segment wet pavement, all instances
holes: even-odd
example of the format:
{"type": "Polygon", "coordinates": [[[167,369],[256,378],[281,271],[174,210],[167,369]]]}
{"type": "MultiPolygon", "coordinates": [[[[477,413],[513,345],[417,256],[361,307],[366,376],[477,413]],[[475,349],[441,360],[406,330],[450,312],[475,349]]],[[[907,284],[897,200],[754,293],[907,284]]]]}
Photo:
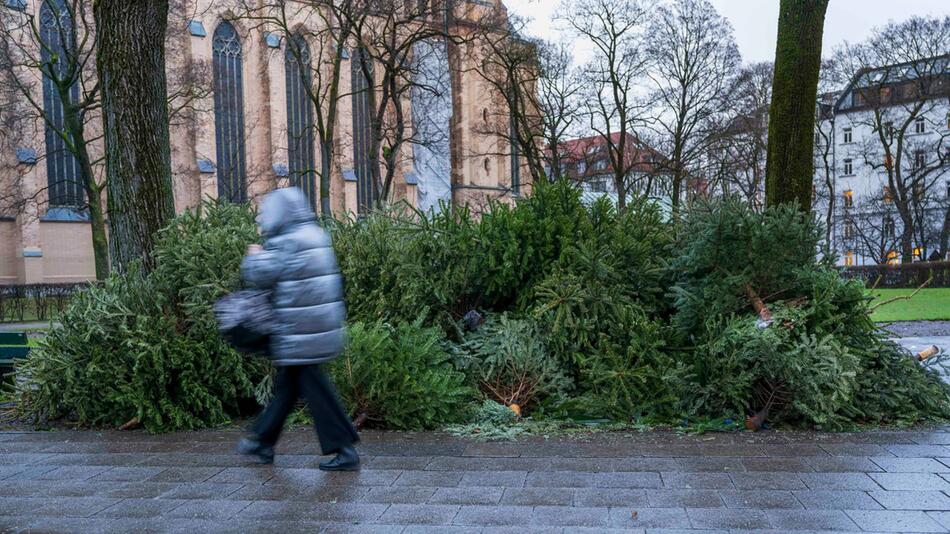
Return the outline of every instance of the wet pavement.
{"type": "Polygon", "coordinates": [[[309,431],[289,431],[274,466],[251,466],[231,451],[239,432],[214,431],[161,435],[131,432],[0,432],[0,532],[281,532],[373,532],[398,533],[563,532],[734,533],[745,532],[950,532],[950,429],[939,430],[845,434],[778,432],[688,436],[665,432],[600,434],[583,438],[480,443],[429,433],[366,433],[361,448],[365,464],[361,473],[323,473],[316,468],[322,457],[309,431]]]}
{"type": "Polygon", "coordinates": [[[879,325],[895,337],[945,337],[950,336],[950,321],[904,321],[906,322],[883,323],[879,325]]]}

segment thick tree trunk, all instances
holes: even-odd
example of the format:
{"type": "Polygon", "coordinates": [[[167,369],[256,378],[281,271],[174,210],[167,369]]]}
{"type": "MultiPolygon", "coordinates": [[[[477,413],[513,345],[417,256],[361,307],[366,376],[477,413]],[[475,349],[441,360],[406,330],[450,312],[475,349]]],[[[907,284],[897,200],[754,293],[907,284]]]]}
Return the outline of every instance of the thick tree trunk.
{"type": "Polygon", "coordinates": [[[115,270],[124,271],[133,260],[141,260],[146,271],[154,266],[153,252],[157,233],[175,213],[171,177],[169,129],[165,67],[165,41],[168,13],[168,0],[96,0],[94,4],[97,37],[97,67],[102,89],[102,103],[104,123],[112,263],[115,270]]]}
{"type": "Polygon", "coordinates": [[[828,0],[781,0],[769,126],[766,183],[767,205],[773,205],[797,201],[801,210],[810,212],[813,177],[813,152],[815,121],[815,112],[821,57],[823,27],[828,0]]]}

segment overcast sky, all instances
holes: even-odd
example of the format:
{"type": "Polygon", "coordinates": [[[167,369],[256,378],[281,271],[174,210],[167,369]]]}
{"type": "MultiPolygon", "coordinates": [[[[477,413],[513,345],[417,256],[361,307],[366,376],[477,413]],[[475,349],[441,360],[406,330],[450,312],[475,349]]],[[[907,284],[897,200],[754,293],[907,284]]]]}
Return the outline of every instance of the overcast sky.
{"type": "MultiPolygon", "coordinates": [[[[825,24],[823,47],[826,54],[844,41],[856,42],[865,38],[872,28],[885,24],[890,20],[899,21],[914,15],[944,16],[950,13],[950,0],[831,0],[829,6],[825,24]]],[[[721,14],[728,18],[733,26],[736,40],[745,62],[773,60],[776,35],[779,0],[711,0],[721,14]]],[[[510,11],[532,19],[527,31],[537,37],[557,40],[559,23],[551,21],[561,0],[504,0],[510,11]]],[[[575,51],[581,58],[586,53],[583,47],[575,51]]]]}

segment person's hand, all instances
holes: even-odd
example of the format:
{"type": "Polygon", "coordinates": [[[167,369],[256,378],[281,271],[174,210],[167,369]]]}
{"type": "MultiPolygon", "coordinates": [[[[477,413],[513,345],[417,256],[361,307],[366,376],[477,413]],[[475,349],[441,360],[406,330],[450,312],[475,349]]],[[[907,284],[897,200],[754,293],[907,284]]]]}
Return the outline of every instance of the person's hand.
{"type": "Polygon", "coordinates": [[[259,253],[263,251],[263,249],[261,245],[257,244],[252,244],[247,246],[247,255],[254,255],[259,253]]]}

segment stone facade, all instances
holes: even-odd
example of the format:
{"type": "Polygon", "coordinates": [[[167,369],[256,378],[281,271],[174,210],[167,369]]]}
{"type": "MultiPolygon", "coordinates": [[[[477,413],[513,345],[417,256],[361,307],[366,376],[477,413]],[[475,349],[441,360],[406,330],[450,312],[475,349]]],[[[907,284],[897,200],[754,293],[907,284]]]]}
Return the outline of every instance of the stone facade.
{"type": "MultiPolygon", "coordinates": [[[[241,41],[244,147],[246,158],[247,196],[253,203],[272,188],[288,185],[288,106],[285,67],[285,39],[276,39],[264,28],[241,19],[227,0],[189,0],[177,6],[170,17],[167,56],[170,85],[187,72],[212,91],[194,104],[192,111],[175,117],[170,126],[175,206],[179,212],[218,195],[217,144],[212,72],[214,30],[226,20],[235,27],[241,41]]],[[[73,282],[95,278],[89,223],[61,210],[49,209],[47,198],[48,173],[42,124],[32,126],[36,134],[17,141],[15,147],[6,142],[0,158],[0,189],[18,188],[19,198],[36,199],[13,208],[0,206],[0,284],[73,282]],[[37,153],[36,161],[23,162],[23,149],[37,153]]],[[[477,123],[488,109],[496,117],[504,105],[501,99],[490,97],[491,89],[474,69],[476,45],[449,46],[446,69],[441,75],[451,82],[450,111],[440,114],[448,120],[447,154],[426,153],[428,161],[442,159],[442,168],[450,171],[450,177],[431,177],[435,163],[424,170],[413,168],[413,146],[404,146],[404,164],[397,173],[393,196],[419,206],[419,189],[434,189],[418,179],[440,179],[449,185],[446,200],[454,204],[481,203],[490,198],[513,199],[510,152],[499,146],[499,140],[479,132],[477,123]]],[[[352,98],[345,97],[340,101],[337,157],[330,188],[332,210],[338,214],[357,211],[358,183],[352,179],[354,163],[352,98]]],[[[350,65],[346,63],[341,80],[343,95],[351,91],[350,65]]],[[[481,9],[505,8],[497,0],[493,2],[458,2],[481,9]]],[[[474,31],[474,26],[456,20],[455,31],[461,34],[474,31]]],[[[39,12],[41,0],[29,0],[24,14],[39,12]]],[[[295,26],[316,24],[312,17],[300,16],[295,26]]],[[[432,206],[431,198],[422,206],[432,206]]]]}

